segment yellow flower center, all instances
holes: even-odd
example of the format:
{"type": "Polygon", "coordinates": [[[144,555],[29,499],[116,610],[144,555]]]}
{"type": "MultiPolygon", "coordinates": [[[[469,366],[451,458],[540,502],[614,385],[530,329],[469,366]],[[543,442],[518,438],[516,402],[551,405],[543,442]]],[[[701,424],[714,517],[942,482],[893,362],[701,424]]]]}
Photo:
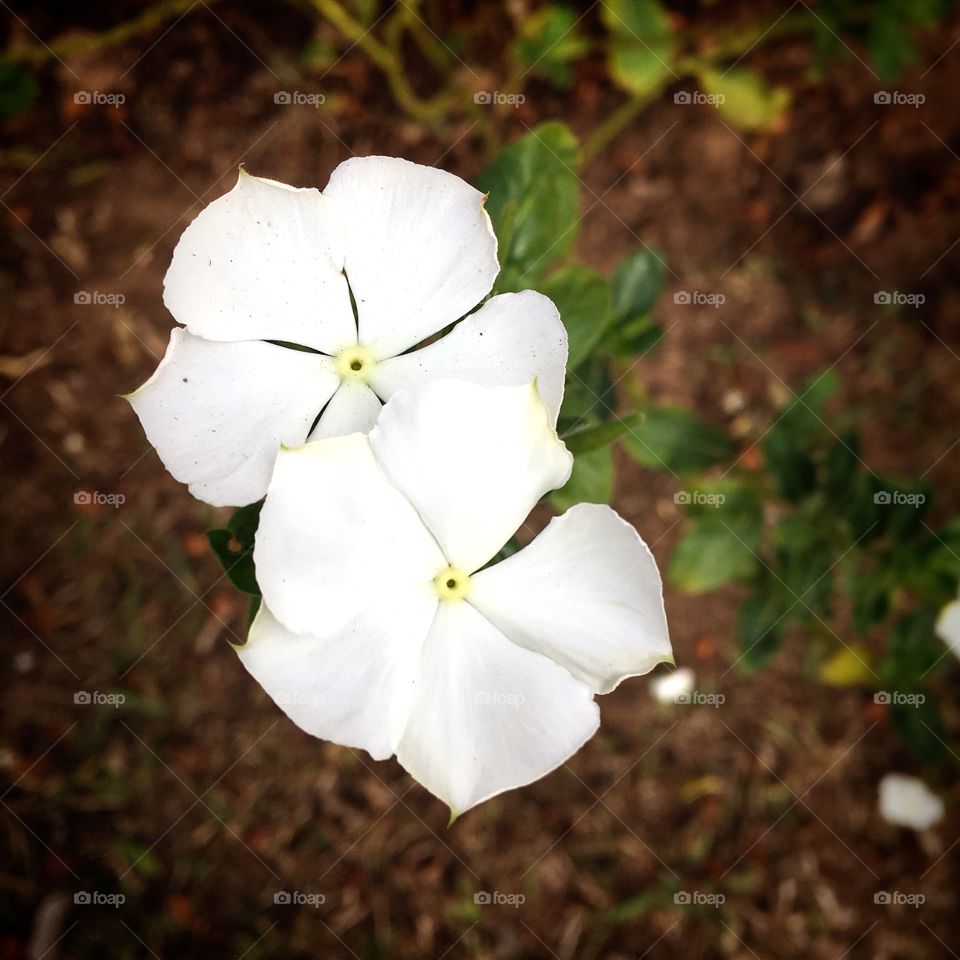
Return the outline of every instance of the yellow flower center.
{"type": "Polygon", "coordinates": [[[463,600],[470,591],[470,576],[463,570],[454,566],[448,566],[437,574],[434,579],[434,585],[440,599],[446,601],[463,600]]]}
{"type": "Polygon", "coordinates": [[[375,362],[372,354],[367,348],[361,345],[353,345],[340,352],[336,358],[335,363],[337,373],[343,381],[354,380],[366,380],[375,362]]]}

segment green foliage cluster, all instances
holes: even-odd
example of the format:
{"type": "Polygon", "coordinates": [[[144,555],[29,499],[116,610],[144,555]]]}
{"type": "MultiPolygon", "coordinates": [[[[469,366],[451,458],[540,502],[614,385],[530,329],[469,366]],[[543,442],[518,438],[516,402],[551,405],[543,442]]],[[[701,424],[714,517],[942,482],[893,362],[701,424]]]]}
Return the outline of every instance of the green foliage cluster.
{"type": "Polygon", "coordinates": [[[751,589],[738,615],[739,667],[749,672],[765,666],[778,652],[791,625],[812,641],[811,653],[822,662],[820,675],[830,683],[862,685],[882,693],[897,727],[918,757],[930,762],[943,758],[944,741],[934,682],[937,672],[951,666],[952,658],[933,630],[940,610],[956,596],[960,572],[960,520],[936,530],[927,523],[933,493],[925,482],[876,474],[861,458],[858,431],[843,420],[851,414],[826,410],[840,384],[832,371],[816,377],[781,411],[760,443],[764,469],[753,471],[734,465],[719,479],[700,479],[687,507],[688,527],[672,558],[669,574],[672,583],[694,595],[736,581],[751,589]],[[879,657],[868,651],[879,645],[879,657]]]}

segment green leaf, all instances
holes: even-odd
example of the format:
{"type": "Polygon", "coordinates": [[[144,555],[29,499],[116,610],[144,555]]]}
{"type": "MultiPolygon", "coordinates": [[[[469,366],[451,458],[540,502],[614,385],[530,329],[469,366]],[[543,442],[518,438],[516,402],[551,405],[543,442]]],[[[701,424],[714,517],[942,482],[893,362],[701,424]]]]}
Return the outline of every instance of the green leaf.
{"type": "Polygon", "coordinates": [[[835,504],[851,498],[855,492],[855,483],[860,463],[860,439],[856,430],[848,430],[843,433],[838,441],[828,450],[825,460],[824,494],[829,503],[835,504]]]}
{"type": "Polygon", "coordinates": [[[881,676],[890,689],[913,690],[942,658],[943,644],[934,632],[939,612],[935,607],[922,606],[897,620],[890,632],[886,656],[880,666],[881,676]]]}
{"type": "Polygon", "coordinates": [[[562,436],[569,451],[576,456],[606,447],[642,425],[646,416],[643,412],[624,415],[596,425],[580,427],[562,436]]]}
{"type": "Polygon", "coordinates": [[[840,500],[838,505],[842,516],[851,524],[853,538],[862,545],[880,536],[884,528],[884,519],[881,513],[882,508],[877,501],[877,495],[882,492],[880,480],[871,473],[862,472],[855,477],[849,497],[840,500]]]}
{"type": "Polygon", "coordinates": [[[254,595],[260,595],[260,590],[256,578],[253,557],[253,551],[255,536],[263,503],[262,500],[241,508],[233,514],[226,528],[208,530],[207,535],[210,545],[232,583],[241,591],[254,595]]]}
{"type": "Polygon", "coordinates": [[[908,540],[921,530],[923,519],[930,504],[931,492],[928,484],[900,480],[890,477],[881,477],[878,484],[884,488],[876,493],[875,498],[878,502],[878,516],[884,532],[896,542],[903,542],[908,540]]]}
{"type": "Polygon", "coordinates": [[[614,313],[618,322],[625,322],[650,312],[662,292],[666,268],[663,259],[654,251],[648,248],[642,248],[629,255],[615,268],[611,281],[614,313]]]}
{"type": "Polygon", "coordinates": [[[627,40],[615,39],[609,44],[608,65],[611,77],[616,84],[636,96],[645,97],[653,95],[666,86],[676,77],[670,66],[673,54],[670,45],[666,43],[657,43],[647,46],[627,40]]]}
{"type": "Polygon", "coordinates": [[[859,571],[852,577],[850,589],[853,604],[852,617],[855,630],[862,635],[884,619],[889,611],[890,601],[890,585],[883,571],[867,573],[859,571]]]}
{"type": "Polygon", "coordinates": [[[798,501],[816,486],[816,466],[811,456],[794,445],[786,431],[774,427],[764,438],[761,444],[765,463],[782,496],[789,501],[798,501]]]}
{"type": "Polygon", "coordinates": [[[567,253],[575,240],[579,223],[579,181],[576,172],[581,161],[579,145],[573,134],[561,123],[549,122],[539,126],[507,147],[477,179],[476,186],[488,194],[487,209],[505,253],[501,258],[502,271],[494,291],[516,290],[528,287],[543,275],[549,266],[567,253]],[[504,225],[510,226],[509,236],[504,231],[504,225]]]}
{"type": "Polygon", "coordinates": [[[614,476],[614,467],[612,449],[608,446],[575,456],[571,477],[565,486],[551,495],[550,500],[557,509],[563,511],[580,502],[609,503],[613,492],[614,476]]]}
{"type": "Polygon", "coordinates": [[[647,314],[621,324],[616,321],[609,329],[603,341],[603,349],[619,359],[631,359],[651,353],[661,342],[665,332],[663,326],[655,321],[647,314]]]}
{"type": "Polygon", "coordinates": [[[678,544],[672,557],[669,572],[671,582],[680,589],[690,594],[698,594],[715,589],[729,582],[747,580],[755,573],[757,567],[756,558],[731,531],[718,524],[705,521],[692,527],[678,544]]]}
{"type": "Polygon", "coordinates": [[[902,72],[916,60],[917,51],[907,26],[896,14],[895,10],[888,6],[885,10],[882,6],[874,12],[869,29],[869,39],[871,58],[879,76],[885,81],[892,81],[898,78],[902,72]]]}
{"type": "Polygon", "coordinates": [[[626,448],[640,464],[655,469],[665,469],[678,474],[698,472],[729,457],[732,449],[729,439],[723,430],[699,419],[691,412],[679,407],[652,405],[643,408],[645,421],[624,438],[626,448]]]}
{"type": "Polygon", "coordinates": [[[731,581],[749,580],[759,570],[759,561],[755,553],[763,525],[761,503],[753,491],[744,484],[731,479],[701,485],[698,490],[678,493],[679,502],[688,502],[687,510],[694,520],[676,548],[671,561],[669,575],[672,583],[684,591],[695,594],[711,590],[731,581]]]}
{"type": "Polygon", "coordinates": [[[740,667],[748,672],[753,672],[765,666],[779,650],[787,624],[790,601],[783,590],[773,577],[766,577],[760,587],[743,602],[738,613],[737,634],[741,654],[740,667]]]}
{"type": "Polygon", "coordinates": [[[589,41],[582,36],[578,29],[578,16],[569,8],[549,5],[523,18],[520,24],[520,35],[512,46],[513,56],[531,72],[544,76],[559,88],[567,88],[571,80],[571,63],[583,57],[590,49],[589,41]]]}
{"type": "Polygon", "coordinates": [[[759,74],[743,68],[734,68],[725,72],[703,69],[698,76],[704,93],[718,98],[717,108],[724,117],[736,126],[746,129],[755,129],[768,126],[782,114],[790,103],[790,93],[786,88],[769,86],[759,74]]]}
{"type": "Polygon", "coordinates": [[[936,763],[943,758],[945,749],[943,724],[937,704],[929,695],[922,703],[914,704],[903,701],[891,704],[890,713],[896,729],[911,751],[923,763],[936,763]]]}
{"type": "Polygon", "coordinates": [[[574,370],[589,357],[609,327],[613,317],[610,287],[606,279],[590,268],[578,264],[561,268],[541,284],[541,291],[555,303],[568,334],[569,346],[568,368],[574,370]]]}
{"type": "Polygon", "coordinates": [[[824,420],[824,409],[839,387],[839,380],[837,374],[831,370],[816,376],[796,395],[780,414],[771,430],[785,434],[792,446],[799,450],[810,451],[826,436],[832,436],[824,420]]]}
{"type": "Polygon", "coordinates": [[[772,541],[778,566],[778,577],[787,596],[796,603],[794,614],[796,619],[815,619],[828,613],[833,594],[833,579],[829,568],[836,555],[834,545],[822,535],[818,526],[809,516],[798,513],[784,517],[772,532],[772,541]]]}
{"type": "Polygon", "coordinates": [[[615,83],[637,96],[650,96],[676,78],[672,65],[675,54],[674,38],[665,9],[657,0],[605,0],[601,7],[603,21],[611,35],[608,57],[608,68],[615,83]]]}
{"type": "Polygon", "coordinates": [[[664,262],[653,250],[640,249],[622,261],[615,270],[611,282],[614,316],[614,321],[604,340],[604,347],[617,357],[631,357],[647,353],[658,345],[663,335],[663,327],[652,320],[649,314],[662,290],[665,272],[664,262]]]}
{"type": "Polygon", "coordinates": [[[559,421],[560,434],[564,435],[588,425],[599,424],[612,416],[612,409],[615,403],[614,389],[607,362],[594,354],[575,371],[568,370],[559,421]]]}
{"type": "Polygon", "coordinates": [[[0,121],[16,116],[26,110],[36,99],[38,92],[38,86],[34,77],[16,64],[0,61],[0,121]]]}

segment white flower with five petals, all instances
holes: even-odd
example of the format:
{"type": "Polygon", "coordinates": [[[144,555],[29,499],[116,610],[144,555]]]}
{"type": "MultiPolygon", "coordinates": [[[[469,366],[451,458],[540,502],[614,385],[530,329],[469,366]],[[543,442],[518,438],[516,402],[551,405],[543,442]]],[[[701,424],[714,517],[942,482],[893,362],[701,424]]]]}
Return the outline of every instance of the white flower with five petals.
{"type": "Polygon", "coordinates": [[[317,441],[279,453],[255,540],[254,559],[263,600],[246,644],[236,649],[244,665],[294,722],[312,735],[368,751],[376,760],[395,755],[409,773],[450,807],[454,816],[505,790],[532,782],[560,765],[591,737],[600,723],[594,695],[610,692],[623,678],[646,673],[659,663],[672,661],[659,576],[653,556],[635,530],[606,505],[580,504],[552,522],[527,548],[488,566],[543,494],[566,483],[573,460],[558,436],[535,386],[493,387],[442,379],[392,396],[372,432],[317,441]]]}
{"type": "Polygon", "coordinates": [[[248,504],[264,496],[278,447],[371,429],[384,402],[397,391],[439,377],[462,378],[485,384],[520,385],[536,379],[555,423],[562,397],[567,351],[567,337],[553,302],[532,290],[495,296],[465,317],[490,291],[498,273],[497,244],[481,193],[450,173],[395,158],[368,157],[349,159],[335,169],[323,193],[241,174],[235,189],[207,206],[181,236],[164,282],[164,302],[178,323],[157,371],[129,399],[167,469],[197,497],[217,506],[248,504]],[[410,350],[462,319],[450,333],[421,349],[410,350]]]}

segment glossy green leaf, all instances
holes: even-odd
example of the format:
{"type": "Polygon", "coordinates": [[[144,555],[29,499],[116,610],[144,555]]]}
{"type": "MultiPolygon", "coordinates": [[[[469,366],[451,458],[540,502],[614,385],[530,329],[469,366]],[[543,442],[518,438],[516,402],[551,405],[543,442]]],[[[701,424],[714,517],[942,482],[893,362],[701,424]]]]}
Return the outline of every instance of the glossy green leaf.
{"type": "Polygon", "coordinates": [[[705,422],[689,411],[678,407],[651,405],[644,408],[645,420],[640,426],[623,439],[627,448],[637,462],[654,469],[663,469],[679,474],[699,472],[716,463],[724,461],[731,455],[732,449],[729,439],[723,430],[705,422]]]}
{"type": "Polygon", "coordinates": [[[579,224],[579,183],[577,172],[580,162],[579,144],[571,132],[561,123],[549,122],[539,126],[507,147],[477,179],[476,186],[488,194],[487,208],[500,241],[502,271],[495,287],[496,293],[533,287],[549,267],[569,251],[576,237],[579,224]]]}
{"type": "Polygon", "coordinates": [[[613,492],[614,476],[614,466],[612,449],[608,446],[595,449],[575,456],[573,469],[569,480],[565,486],[551,495],[550,500],[557,509],[563,511],[579,502],[602,503],[609,503],[613,492]]]}
{"type": "Polygon", "coordinates": [[[891,704],[890,713],[896,729],[912,753],[923,763],[936,763],[944,757],[946,749],[945,740],[946,735],[938,706],[931,696],[925,696],[923,703],[900,702],[891,704]]]}
{"type": "Polygon", "coordinates": [[[652,309],[662,292],[665,276],[666,268],[663,258],[650,248],[641,248],[628,256],[615,268],[611,281],[614,313],[617,320],[623,322],[647,313],[652,309]]]}
{"type": "Polygon", "coordinates": [[[718,523],[704,521],[693,526],[684,536],[675,549],[670,563],[669,576],[672,583],[680,589],[690,594],[698,594],[715,589],[729,582],[747,580],[754,574],[757,568],[757,561],[754,555],[731,530],[718,523]]]}
{"type": "Polygon", "coordinates": [[[686,592],[695,594],[714,589],[728,582],[748,580],[756,574],[760,566],[756,551],[763,525],[761,502],[749,487],[732,479],[700,484],[697,489],[680,491],[676,498],[692,518],[691,525],[677,546],[672,557],[669,572],[671,582],[686,592]]]}
{"type": "Polygon", "coordinates": [[[672,67],[675,55],[675,41],[665,9],[657,0],[606,0],[601,5],[602,20],[611,34],[608,57],[608,68],[615,83],[637,96],[650,96],[674,80],[677,76],[672,67]]]}
{"type": "Polygon", "coordinates": [[[935,630],[939,610],[929,606],[921,606],[896,621],[889,633],[886,656],[881,665],[880,671],[884,681],[890,689],[910,689],[919,684],[942,659],[944,645],[936,635],[935,630]]]}
{"type": "Polygon", "coordinates": [[[263,500],[236,510],[226,527],[207,531],[208,541],[230,580],[239,589],[250,594],[259,595],[260,591],[256,579],[253,557],[253,547],[263,500]]]}
{"type": "Polygon", "coordinates": [[[590,50],[590,43],[580,32],[578,14],[566,7],[549,5],[521,19],[520,35],[512,46],[513,56],[531,72],[544,76],[558,87],[567,88],[571,79],[571,64],[585,55],[590,50]]]}
{"type": "Polygon", "coordinates": [[[544,281],[539,289],[556,304],[568,334],[569,346],[568,368],[573,371],[590,356],[612,322],[613,314],[610,287],[605,278],[590,268],[579,265],[571,265],[560,269],[544,281]]]}
{"type": "Polygon", "coordinates": [[[637,429],[644,423],[646,415],[641,412],[620,416],[615,416],[610,420],[595,425],[581,426],[561,436],[569,450],[575,456],[606,447],[637,429]]]}
{"type": "Polygon", "coordinates": [[[805,451],[795,447],[786,431],[774,427],[763,439],[761,445],[766,466],[774,480],[781,495],[788,500],[796,502],[816,486],[816,466],[811,456],[805,451]]]}
{"type": "Polygon", "coordinates": [[[593,355],[575,371],[568,369],[563,400],[559,420],[559,433],[564,436],[590,425],[595,425],[612,418],[616,400],[613,383],[607,363],[601,356],[593,355]]]}
{"type": "Polygon", "coordinates": [[[792,600],[773,577],[766,577],[756,591],[743,602],[738,612],[737,634],[740,653],[739,666],[743,671],[752,672],[763,668],[779,650],[788,621],[792,600]]]}

